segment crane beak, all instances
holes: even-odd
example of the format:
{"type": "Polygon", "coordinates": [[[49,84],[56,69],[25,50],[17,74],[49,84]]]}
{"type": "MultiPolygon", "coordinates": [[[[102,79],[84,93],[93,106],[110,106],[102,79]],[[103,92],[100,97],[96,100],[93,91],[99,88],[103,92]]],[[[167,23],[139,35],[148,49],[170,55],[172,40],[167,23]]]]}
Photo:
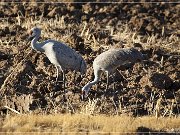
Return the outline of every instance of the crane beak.
{"type": "Polygon", "coordinates": [[[30,35],[27,39],[29,41],[31,41],[35,36],[34,35],[30,35]]]}
{"type": "Polygon", "coordinates": [[[84,101],[87,97],[87,95],[85,91],[83,89],[81,92],[81,100],[83,100],[84,101]]]}

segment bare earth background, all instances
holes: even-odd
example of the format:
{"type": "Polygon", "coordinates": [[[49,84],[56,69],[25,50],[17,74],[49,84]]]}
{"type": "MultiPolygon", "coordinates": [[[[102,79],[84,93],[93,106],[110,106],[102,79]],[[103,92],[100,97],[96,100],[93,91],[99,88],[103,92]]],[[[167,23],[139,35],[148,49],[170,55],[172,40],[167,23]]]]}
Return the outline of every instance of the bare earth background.
{"type": "Polygon", "coordinates": [[[98,114],[113,115],[148,116],[159,116],[166,117],[179,116],[180,112],[180,42],[179,38],[180,34],[180,4],[174,3],[93,3],[42,3],[33,2],[13,3],[1,2],[0,7],[0,88],[0,106],[1,117],[7,113],[3,106],[8,106],[22,113],[45,114],[77,113],[97,115],[98,114]],[[27,40],[29,30],[35,26],[41,27],[42,31],[40,41],[51,39],[57,40],[65,43],[80,53],[84,58],[88,65],[86,76],[81,77],[79,73],[67,72],[66,76],[67,80],[67,86],[66,101],[62,95],[62,84],[60,81],[57,86],[55,82],[56,73],[56,69],[43,54],[36,52],[31,49],[30,44],[27,40]],[[106,78],[105,73],[102,77],[98,85],[93,86],[88,99],[85,101],[81,101],[80,96],[81,88],[88,82],[94,79],[92,63],[96,56],[112,47],[126,48],[127,47],[137,47],[142,53],[147,55],[148,59],[143,63],[138,63],[134,65],[121,67],[115,72],[115,83],[111,77],[110,89],[105,94],[106,78]]]}

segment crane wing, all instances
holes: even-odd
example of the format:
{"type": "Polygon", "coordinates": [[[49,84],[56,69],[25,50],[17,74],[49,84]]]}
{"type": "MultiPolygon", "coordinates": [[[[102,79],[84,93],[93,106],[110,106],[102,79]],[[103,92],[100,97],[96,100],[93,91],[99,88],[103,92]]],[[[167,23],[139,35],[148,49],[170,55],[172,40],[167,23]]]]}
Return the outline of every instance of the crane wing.
{"type": "Polygon", "coordinates": [[[53,50],[55,53],[57,60],[61,66],[61,67],[65,69],[78,70],[80,69],[80,63],[82,59],[82,57],[75,51],[68,46],[65,45],[65,44],[57,42],[57,44],[56,42],[53,46],[53,50]]]}

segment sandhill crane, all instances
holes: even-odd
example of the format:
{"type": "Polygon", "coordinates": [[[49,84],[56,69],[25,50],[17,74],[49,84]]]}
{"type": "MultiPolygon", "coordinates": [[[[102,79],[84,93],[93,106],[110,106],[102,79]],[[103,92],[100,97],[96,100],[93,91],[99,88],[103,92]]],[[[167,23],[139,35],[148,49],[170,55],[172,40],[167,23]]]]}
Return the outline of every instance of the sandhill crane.
{"type": "Polygon", "coordinates": [[[86,63],[80,54],[79,54],[68,46],[63,43],[53,40],[50,39],[40,43],[38,40],[41,34],[41,29],[35,27],[31,29],[31,36],[28,38],[33,41],[31,41],[31,45],[34,50],[42,52],[47,56],[51,63],[55,65],[57,71],[56,82],[58,81],[59,73],[59,69],[62,71],[63,75],[63,81],[64,91],[65,89],[65,70],[69,70],[78,72],[78,71],[82,73],[83,74],[85,74],[86,70],[86,63]]]}
{"type": "Polygon", "coordinates": [[[107,83],[106,90],[108,89],[109,81],[109,74],[115,71],[118,66],[123,65],[129,63],[135,63],[140,61],[144,58],[143,57],[142,53],[137,50],[133,48],[127,48],[123,49],[117,48],[113,48],[115,49],[111,49],[100,54],[100,55],[96,57],[93,63],[94,75],[95,76],[94,80],[86,84],[82,89],[82,99],[85,96],[87,96],[88,92],[89,91],[91,86],[95,84],[99,81],[102,71],[105,71],[107,74],[107,83]]]}

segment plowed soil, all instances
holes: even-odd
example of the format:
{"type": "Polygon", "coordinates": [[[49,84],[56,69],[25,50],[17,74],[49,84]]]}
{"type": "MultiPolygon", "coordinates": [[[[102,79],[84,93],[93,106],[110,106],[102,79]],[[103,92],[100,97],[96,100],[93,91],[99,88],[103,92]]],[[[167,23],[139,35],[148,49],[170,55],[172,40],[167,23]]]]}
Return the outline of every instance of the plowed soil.
{"type": "Polygon", "coordinates": [[[2,2],[0,5],[0,61],[0,105],[2,112],[2,116],[5,112],[5,105],[10,107],[22,113],[75,113],[105,114],[110,115],[126,113],[130,115],[159,115],[166,116],[179,114],[180,108],[180,49],[179,40],[180,28],[179,21],[180,5],[176,3],[81,3],[30,3],[26,2],[20,3],[12,3],[2,2]],[[66,90],[65,97],[62,88],[62,74],[60,74],[60,78],[58,83],[55,82],[56,74],[56,69],[49,61],[44,54],[32,50],[30,43],[27,39],[29,30],[36,25],[40,26],[42,30],[41,41],[49,38],[64,42],[83,56],[87,63],[88,67],[86,75],[82,76],[78,73],[66,71],[66,90]],[[88,98],[84,101],[81,100],[81,88],[88,82],[94,79],[92,64],[94,57],[112,47],[118,47],[122,48],[131,47],[135,47],[148,57],[142,63],[138,63],[121,67],[110,77],[110,88],[105,92],[106,84],[106,75],[103,74],[100,82],[92,87],[88,98]]]}

